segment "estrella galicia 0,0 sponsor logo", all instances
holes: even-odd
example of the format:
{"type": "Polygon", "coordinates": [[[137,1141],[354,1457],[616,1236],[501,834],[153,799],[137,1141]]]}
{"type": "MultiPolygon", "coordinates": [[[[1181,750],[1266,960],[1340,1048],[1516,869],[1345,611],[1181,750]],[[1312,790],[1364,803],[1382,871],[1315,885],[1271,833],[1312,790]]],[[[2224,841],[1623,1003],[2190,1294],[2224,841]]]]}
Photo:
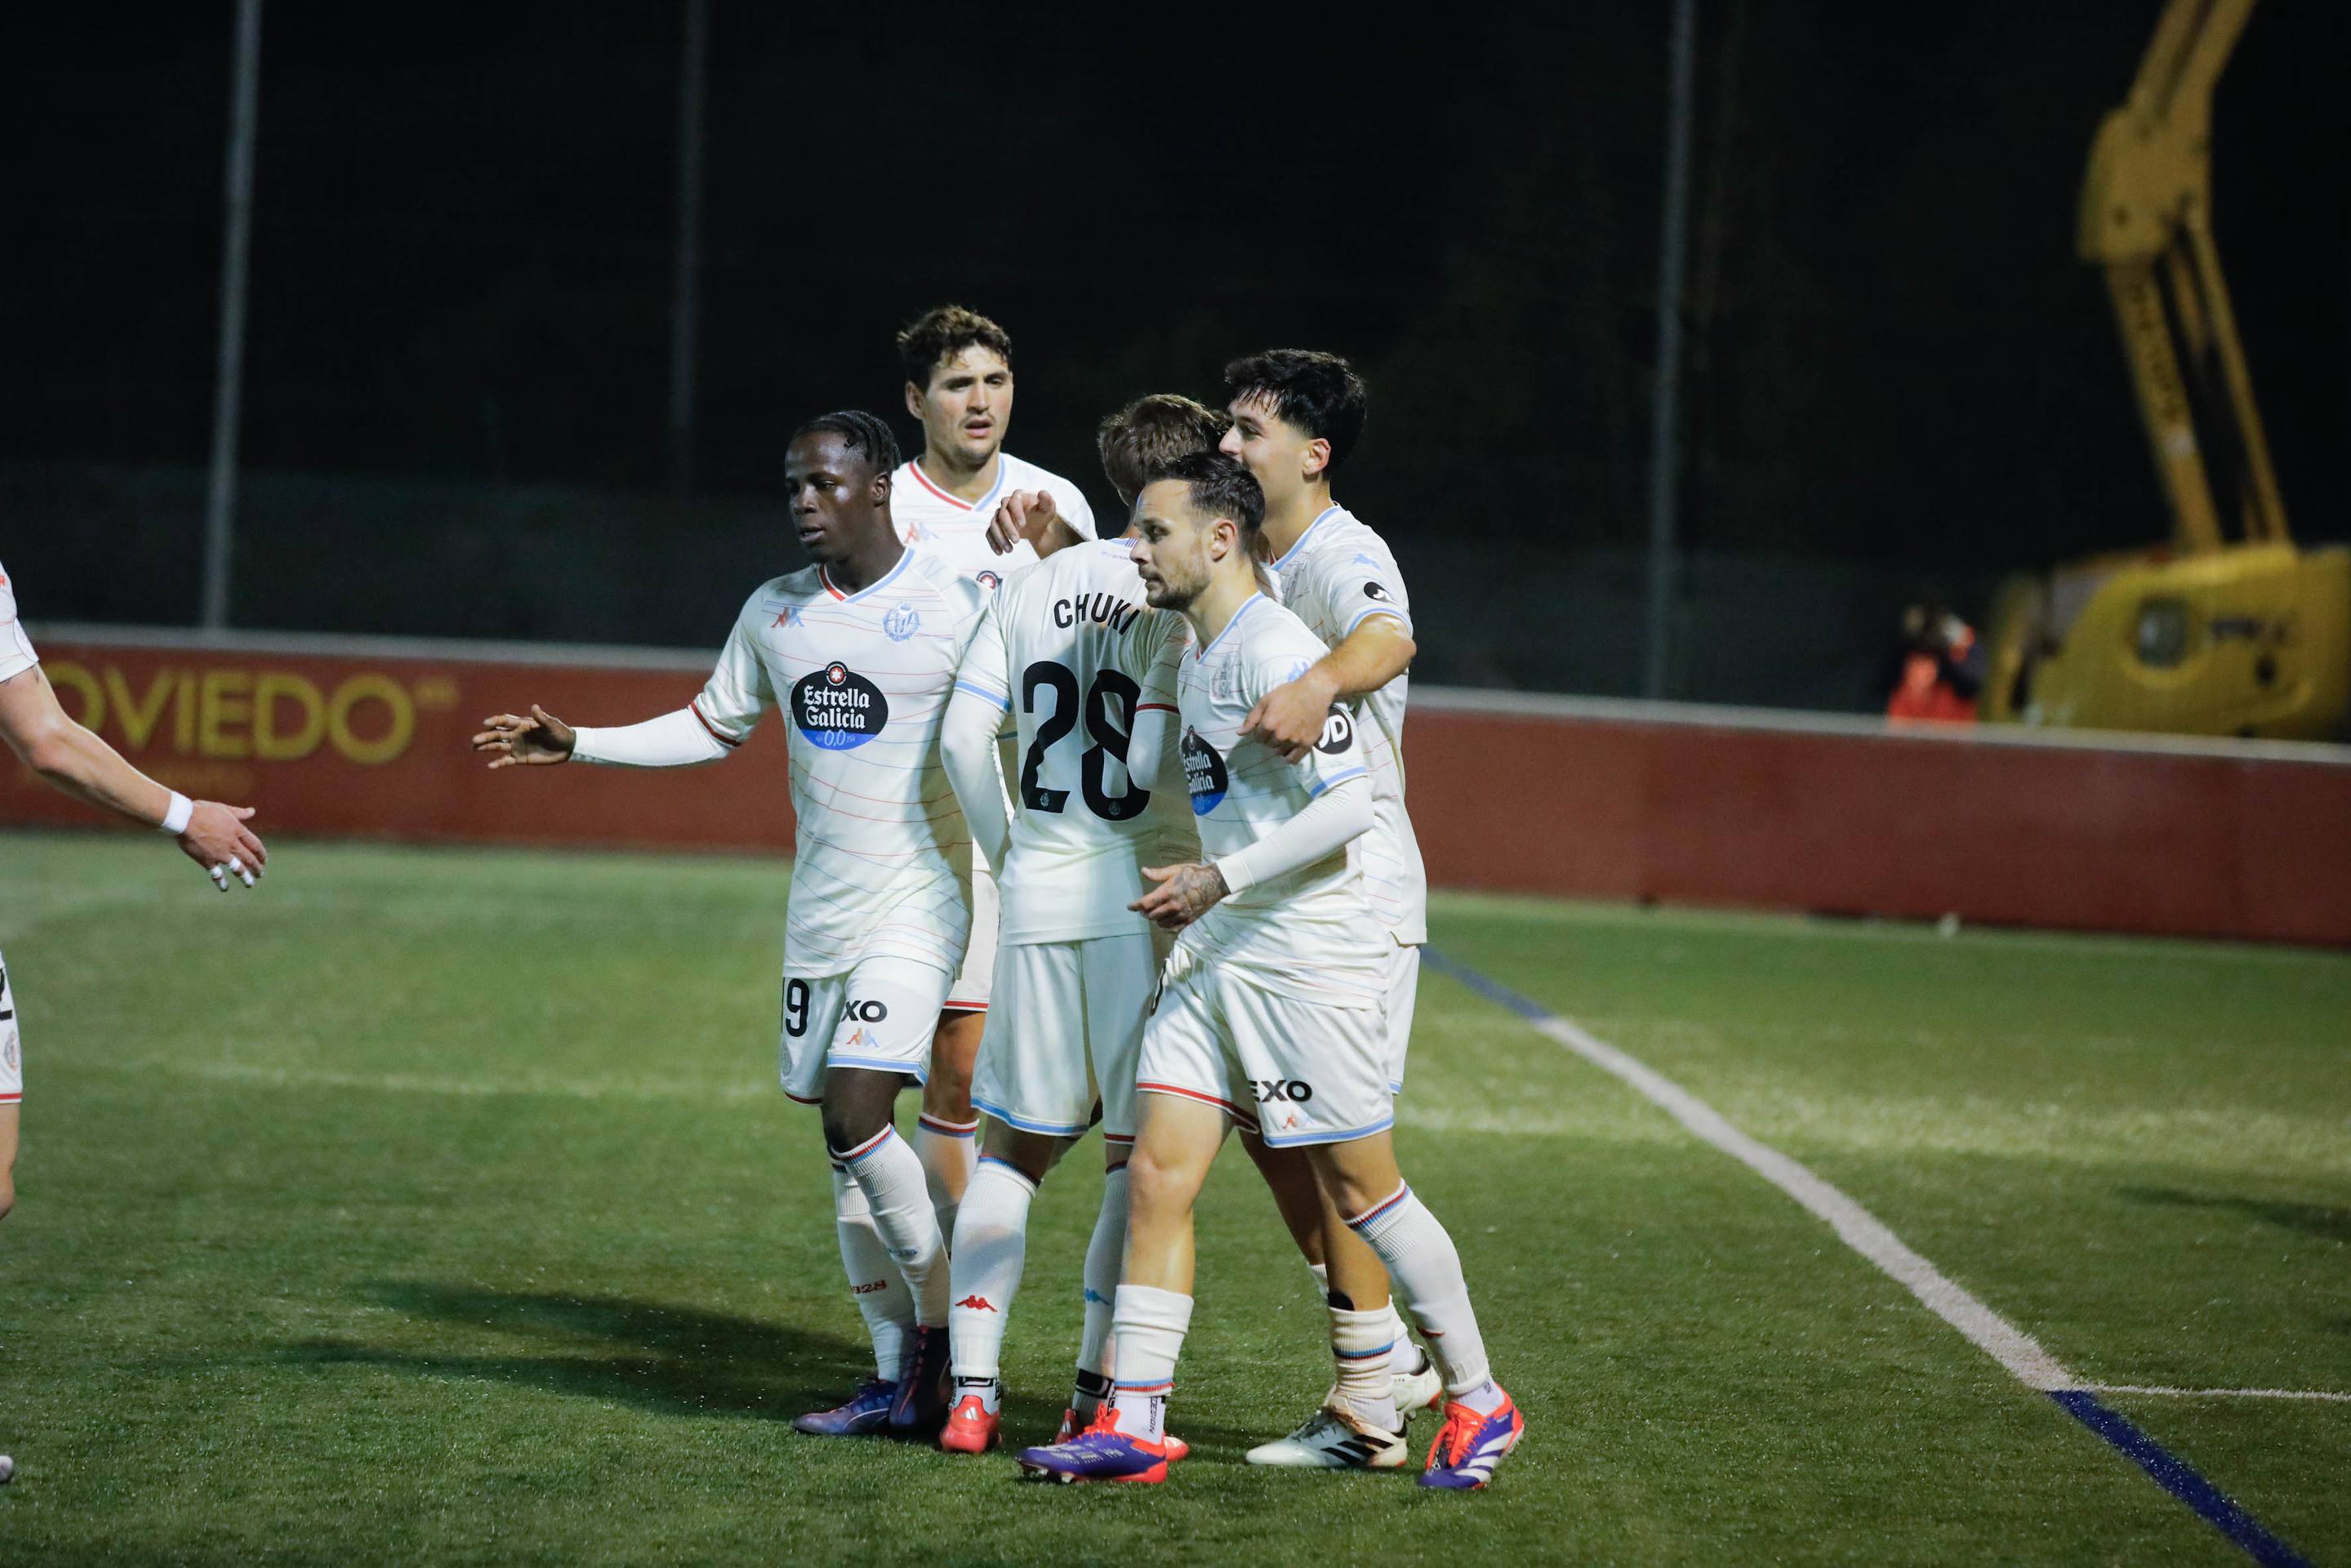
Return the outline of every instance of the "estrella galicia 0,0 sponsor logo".
{"type": "Polygon", "coordinates": [[[864,744],[883,730],[888,719],[888,701],[874,685],[837,661],[802,678],[791,690],[791,712],[794,724],[809,741],[825,749],[846,750],[864,744]]]}
{"type": "Polygon", "coordinates": [[[1192,808],[1196,817],[1209,814],[1225,800],[1229,789],[1229,777],[1224,759],[1212,746],[1200,738],[1196,730],[1186,727],[1180,747],[1192,808]]]}

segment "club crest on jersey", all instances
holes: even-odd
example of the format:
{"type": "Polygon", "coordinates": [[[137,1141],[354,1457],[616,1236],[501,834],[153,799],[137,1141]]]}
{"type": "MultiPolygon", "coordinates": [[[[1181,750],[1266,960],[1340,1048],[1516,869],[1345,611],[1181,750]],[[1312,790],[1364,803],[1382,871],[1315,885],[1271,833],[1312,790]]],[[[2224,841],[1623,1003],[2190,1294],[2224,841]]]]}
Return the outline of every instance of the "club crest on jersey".
{"type": "Polygon", "coordinates": [[[5,1044],[0,1044],[0,1061],[12,1075],[19,1071],[19,1054],[18,1037],[12,1029],[5,1038],[5,1044]]]}
{"type": "Polygon", "coordinates": [[[1334,703],[1328,713],[1321,736],[1316,744],[1317,750],[1329,755],[1342,755],[1354,740],[1354,728],[1352,716],[1343,706],[1334,703]]]}
{"type": "Polygon", "coordinates": [[[1223,758],[1192,728],[1187,727],[1180,747],[1192,808],[1196,817],[1209,814],[1225,800],[1229,789],[1229,776],[1223,758]]]}
{"type": "Polygon", "coordinates": [[[861,746],[881,733],[889,719],[887,700],[874,685],[837,661],[802,678],[791,689],[791,712],[794,724],[810,742],[824,749],[843,750],[861,746]]]}
{"type": "Polygon", "coordinates": [[[1376,601],[1392,602],[1394,598],[1384,584],[1376,580],[1371,580],[1364,583],[1363,591],[1366,597],[1376,601]]]}
{"type": "Polygon", "coordinates": [[[920,612],[910,603],[902,603],[890,611],[884,618],[883,628],[887,635],[894,642],[904,643],[911,639],[920,628],[920,612]]]}

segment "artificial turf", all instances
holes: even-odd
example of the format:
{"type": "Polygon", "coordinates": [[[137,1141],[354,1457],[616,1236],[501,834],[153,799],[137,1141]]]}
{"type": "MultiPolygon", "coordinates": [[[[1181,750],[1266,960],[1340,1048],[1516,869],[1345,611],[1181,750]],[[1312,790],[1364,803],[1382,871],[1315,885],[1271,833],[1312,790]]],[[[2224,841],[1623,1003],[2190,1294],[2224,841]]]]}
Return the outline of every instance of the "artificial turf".
{"type": "MultiPolygon", "coordinates": [[[[927,1563],[1465,1562],[2221,1563],[2243,1555],[2043,1396],[2032,1394],[1783,1197],[1638,1097],[1448,979],[1425,978],[1398,1144],[1408,1174],[1458,1240],[1499,1372],[1528,1412],[1529,1437],[1485,1495],[1429,1496],[1402,1477],[1253,1471],[1238,1455],[1307,1414],[1328,1380],[1321,1311],[1245,1161],[1228,1154],[1201,1207],[1198,1309],[1171,1417],[1196,1454],[1160,1489],[1023,1486],[1008,1460],[793,1434],[789,1416],[847,1391],[867,1358],[840,1275],[816,1119],[774,1090],[774,1008],[787,868],[778,862],[282,844],[261,892],[225,898],[163,846],[107,835],[0,835],[0,943],[17,987],[28,1064],[18,1211],[0,1225],[0,1446],[20,1467],[0,1496],[0,1562],[847,1562],[927,1563]]],[[[1635,1053],[1839,1186],[2084,1376],[2115,1384],[2351,1389],[2351,956],[2316,952],[1919,929],[1439,896],[1437,944],[1635,1053]]],[[[2112,1396],[2109,1400],[2315,1561],[2351,1549],[2351,1404],[2112,1396]]],[[[1007,1348],[1008,1435],[1047,1436],[1064,1400],[1100,1155],[1089,1142],[1045,1186],[1007,1348]]]]}

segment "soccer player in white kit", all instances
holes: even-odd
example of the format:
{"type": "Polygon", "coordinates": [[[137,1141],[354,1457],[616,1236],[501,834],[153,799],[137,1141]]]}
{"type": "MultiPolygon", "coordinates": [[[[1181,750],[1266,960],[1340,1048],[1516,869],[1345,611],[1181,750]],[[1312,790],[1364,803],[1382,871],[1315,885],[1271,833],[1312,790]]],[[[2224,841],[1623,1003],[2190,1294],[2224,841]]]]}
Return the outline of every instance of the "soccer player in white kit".
{"type": "MultiPolygon", "coordinates": [[[[1137,1082],[1140,1127],[1130,1169],[1128,1243],[1113,1309],[1113,1397],[1081,1437],[1021,1453],[1025,1471],[1063,1480],[1162,1481],[1165,1477],[1165,1410],[1192,1309],[1193,1206],[1228,1128],[1249,1127],[1274,1147],[1301,1147],[1348,1223],[1383,1263],[1437,1354],[1450,1401],[1421,1484],[1465,1490],[1482,1487],[1524,1428],[1519,1412],[1491,1375],[1454,1243],[1405,1183],[1395,1159],[1384,1004],[1388,981],[1387,933],[1367,900],[1353,848],[1375,817],[1367,762],[1350,710],[1334,703],[1314,744],[1295,762],[1246,728],[1256,705],[1323,656],[1326,648],[1300,620],[1259,591],[1252,555],[1264,506],[1262,491],[1242,465],[1218,453],[1180,458],[1145,489],[1135,507],[1136,562],[1153,606],[1183,612],[1194,640],[1179,659],[1180,755],[1207,862],[1147,869],[1161,884],[1135,905],[1165,928],[1182,930],[1144,1039],[1137,1082]]],[[[1353,1327],[1381,1333],[1383,1314],[1362,1312],[1353,1327]]]]}
{"type": "MultiPolygon", "coordinates": [[[[162,829],[225,891],[232,879],[253,888],[266,861],[266,847],[246,824],[255,809],[191,799],[143,775],[99,737],[64,713],[18,617],[13,581],[0,566],[0,734],[19,761],[58,789],[125,819],[162,829]]],[[[4,956],[0,954],[0,1218],[15,1207],[13,1172],[18,1148],[23,1079],[23,1050],[17,1000],[4,956]]]]}
{"type": "Polygon", "coordinates": [[[779,1054],[782,1088],[795,1101],[821,1105],[845,1272],[874,1344],[876,1374],[840,1406],[799,1416],[797,1428],[833,1437],[881,1432],[929,1438],[945,1417],[948,1305],[946,1247],[917,1155],[893,1134],[891,1116],[902,1083],[926,1078],[935,1027],[970,926],[969,837],[938,759],[938,737],[956,674],[985,608],[979,591],[930,554],[904,548],[890,523],[891,474],[898,455],[885,423],[869,413],[847,411],[810,421],[790,441],[785,478],[799,540],[817,564],[762,584],[747,601],[707,685],[685,708],[625,728],[572,728],[540,710],[490,718],[475,747],[497,755],[491,767],[578,760],[666,767],[720,759],[740,745],[769,706],[785,708],[797,840],[785,946],[779,1054]]]}
{"type": "MultiPolygon", "coordinates": [[[[1226,371],[1232,423],[1220,448],[1249,468],[1268,498],[1260,547],[1279,579],[1280,601],[1331,649],[1296,679],[1270,691],[1247,717],[1251,733],[1294,758],[1316,742],[1333,701],[1348,706],[1370,768],[1376,820],[1358,845],[1366,894],[1390,939],[1384,947],[1390,1088],[1402,1092],[1426,921],[1426,879],[1405,804],[1402,746],[1409,664],[1416,652],[1407,594],[1393,554],[1379,536],[1331,498],[1331,474],[1355,446],[1364,422],[1366,390],[1345,359],[1314,350],[1277,350],[1234,361],[1226,371]]],[[[1249,1147],[1334,1313],[1332,1347],[1337,1375],[1330,1398],[1290,1435],[1250,1450],[1252,1463],[1350,1469],[1402,1453],[1399,1416],[1431,1403],[1439,1391],[1434,1369],[1395,1318],[1375,1256],[1354,1235],[1297,1154],[1253,1142],[1249,1147]],[[1367,1344],[1341,1343],[1341,1313],[1354,1310],[1385,1312],[1392,1357],[1418,1363],[1391,1372],[1367,1344]]]]}
{"type": "MultiPolygon", "coordinates": [[[[1000,498],[1016,491],[1048,490],[1055,498],[1064,541],[1092,537],[1093,524],[1088,504],[1072,483],[1002,450],[1015,392],[1009,334],[984,315],[950,304],[927,311],[897,334],[906,411],[923,423],[924,449],[893,475],[892,518],[902,541],[931,552],[991,593],[1008,572],[1038,559],[1033,546],[1015,542],[1006,553],[990,545],[989,526],[1000,498]]],[[[997,894],[985,857],[974,862],[972,936],[940,1021],[915,1140],[943,1231],[953,1235],[956,1209],[974,1168],[976,1120],[969,1096],[971,1074],[989,1000],[998,925],[997,894]]]]}
{"type": "MultiPolygon", "coordinates": [[[[1102,1199],[1082,1270],[1083,1326],[1063,1438],[1091,1423],[1108,1391],[1105,1349],[1125,1236],[1127,1158],[1134,1140],[1135,1059],[1165,946],[1150,922],[1130,907],[1148,887],[1143,866],[1190,859],[1197,849],[1179,772],[1160,772],[1172,757],[1175,665],[1162,651],[1189,635],[1179,614],[1148,608],[1126,539],[1077,543],[1006,578],[962,667],[942,741],[947,767],[977,845],[1001,866],[997,990],[975,1074],[974,1104],[990,1118],[980,1164],[964,1197],[952,1249],[950,1333],[956,1392],[940,1446],[952,1452],[982,1453],[998,1441],[1000,1346],[1024,1266],[1029,1207],[1046,1173],[1100,1114],[1106,1172],[1102,1199]],[[995,763],[997,734],[1007,710],[1016,716],[1019,806],[1008,822],[995,763]]],[[[1106,475],[1125,501],[1167,455],[1212,448],[1224,422],[1191,399],[1144,398],[1104,421],[1099,441],[1106,475]]]]}

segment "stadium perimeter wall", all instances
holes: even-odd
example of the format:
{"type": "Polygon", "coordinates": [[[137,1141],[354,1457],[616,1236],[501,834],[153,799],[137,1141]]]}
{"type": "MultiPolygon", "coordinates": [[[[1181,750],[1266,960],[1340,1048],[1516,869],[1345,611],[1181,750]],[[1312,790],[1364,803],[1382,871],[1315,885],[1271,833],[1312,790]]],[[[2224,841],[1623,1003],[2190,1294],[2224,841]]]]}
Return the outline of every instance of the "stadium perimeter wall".
{"type": "MultiPolygon", "coordinates": [[[[1545,894],[2011,924],[2062,928],[2351,945],[2351,747],[1972,730],[1896,730],[1874,720],[1441,689],[1415,691],[1407,748],[1412,812],[1435,885],[1545,894]]],[[[226,635],[55,625],[32,630],[65,706],[155,776],[189,793],[258,805],[263,831],[529,844],[788,852],[793,841],[782,733],[768,724],[726,765],[661,773],[600,768],[491,775],[466,746],[484,716],[536,703],[578,723],[626,722],[684,705],[708,670],[707,653],[250,633],[226,635]]],[[[11,764],[0,779],[0,824],[89,824],[96,817],[11,764]]]]}

